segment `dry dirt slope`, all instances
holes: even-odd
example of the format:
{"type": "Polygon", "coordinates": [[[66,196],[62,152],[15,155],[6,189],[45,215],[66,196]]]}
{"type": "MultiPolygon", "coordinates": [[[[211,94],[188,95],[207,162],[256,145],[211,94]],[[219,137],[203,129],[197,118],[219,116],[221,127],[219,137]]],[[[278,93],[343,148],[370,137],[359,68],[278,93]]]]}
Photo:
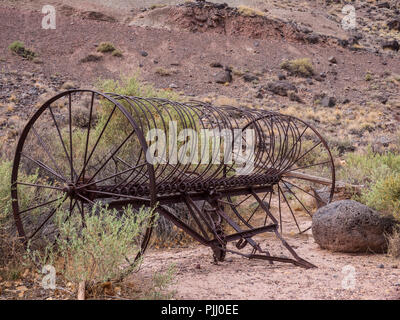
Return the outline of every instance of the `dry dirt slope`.
{"type": "MultiPolygon", "coordinates": [[[[172,87],[188,96],[196,96],[213,100],[219,96],[233,97],[243,103],[256,102],[266,108],[281,110],[293,104],[298,114],[303,114],[306,107],[312,104],[313,96],[321,92],[335,95],[339,102],[334,111],[341,111],[343,118],[327,127],[324,123],[319,125],[327,135],[335,136],[340,130],[349,139],[357,143],[364,143],[381,133],[387,134],[398,126],[399,111],[394,103],[389,107],[378,100],[381,94],[388,95],[390,102],[400,98],[398,84],[386,85],[385,81],[394,74],[400,74],[399,53],[379,54],[368,51],[355,51],[325,43],[311,44],[284,38],[257,39],[210,33],[196,33],[130,26],[126,23],[112,23],[82,19],[79,13],[97,1],[72,1],[67,3],[77,5],[77,13],[69,16],[60,12],[57,30],[42,30],[40,26],[42,14],[38,8],[32,11],[32,4],[17,6],[25,1],[13,2],[14,8],[0,5],[0,48],[1,84],[1,103],[12,108],[1,108],[0,130],[9,132],[14,122],[24,123],[42,93],[49,91],[48,82],[53,90],[59,90],[64,80],[73,80],[77,86],[91,86],[97,78],[119,78],[120,74],[129,75],[139,70],[143,80],[153,83],[160,88],[172,87]],[[273,80],[282,72],[279,66],[283,59],[307,57],[312,59],[317,75],[324,73],[326,77],[321,81],[312,80],[312,85],[304,79],[287,76],[289,81],[295,83],[305,104],[298,104],[286,98],[268,93],[260,101],[255,98],[259,86],[273,80]],[[234,67],[237,71],[257,75],[259,83],[245,81],[240,73],[234,74],[233,82],[227,86],[216,84],[214,80],[215,69],[209,67],[214,61],[234,67]],[[78,61],[96,50],[96,45],[103,41],[111,41],[124,51],[124,59],[105,56],[98,62],[83,64],[78,61]],[[382,113],[375,130],[362,136],[350,133],[347,126],[359,123],[361,112],[370,113],[377,110],[382,113]],[[38,53],[42,64],[34,64],[10,53],[6,46],[16,40],[21,40],[38,53]],[[155,71],[159,68],[171,70],[170,76],[161,76],[155,71]],[[372,71],[374,80],[370,82],[364,81],[367,71],[372,71]],[[41,88],[35,93],[26,93],[36,84],[41,88]],[[333,65],[327,59],[333,55],[339,62],[333,65]],[[352,105],[341,104],[346,99],[352,100],[352,105]]],[[[297,238],[286,234],[286,238],[296,247],[300,255],[317,265],[319,269],[305,270],[290,265],[278,264],[271,266],[262,261],[249,261],[239,257],[229,255],[227,261],[218,265],[213,265],[209,250],[198,246],[158,251],[149,251],[140,274],[148,277],[172,263],[176,263],[177,271],[175,287],[178,299],[358,299],[400,299],[399,263],[383,255],[354,256],[327,252],[319,249],[310,236],[297,238]],[[355,288],[346,290],[342,288],[343,275],[342,268],[351,264],[355,269],[355,288]]],[[[136,17],[137,11],[126,17],[126,8],[114,4],[130,5],[129,1],[108,3],[112,8],[105,14],[114,14],[123,21],[128,18],[127,22],[136,17]]],[[[279,250],[277,241],[268,238],[269,247],[279,250]]],[[[325,110],[326,114],[331,114],[333,109],[325,110]]],[[[267,239],[260,239],[265,246],[267,239]]],[[[320,106],[313,111],[321,111],[320,106]]]]}

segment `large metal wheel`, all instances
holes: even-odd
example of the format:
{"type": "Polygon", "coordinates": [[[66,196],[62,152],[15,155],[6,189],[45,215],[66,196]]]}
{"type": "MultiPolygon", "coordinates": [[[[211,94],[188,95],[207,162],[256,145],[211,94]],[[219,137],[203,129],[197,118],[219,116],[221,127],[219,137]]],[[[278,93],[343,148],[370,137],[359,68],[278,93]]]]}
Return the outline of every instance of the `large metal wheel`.
{"type": "MultiPolygon", "coordinates": [[[[262,143],[257,144],[255,152],[255,162],[256,166],[252,174],[269,170],[279,177],[278,181],[274,183],[272,192],[255,192],[269,210],[278,220],[281,233],[290,217],[298,233],[303,233],[311,228],[310,219],[304,219],[300,224],[298,217],[307,215],[311,217],[317,208],[331,202],[334,194],[335,184],[335,170],[333,157],[325,140],[314,127],[295,117],[283,115],[276,116],[272,115],[262,116],[246,125],[244,129],[248,128],[253,129],[260,135],[262,143]],[[288,216],[283,219],[284,213],[288,216]]],[[[247,196],[235,198],[227,196],[226,202],[242,226],[253,228],[264,226],[272,221],[251,194],[247,196]]]]}
{"type": "MultiPolygon", "coordinates": [[[[58,209],[67,212],[67,219],[72,215],[79,215],[84,226],[85,215],[97,204],[103,205],[114,200],[132,199],[128,195],[118,192],[133,179],[147,190],[145,196],[149,207],[155,206],[155,180],[153,166],[146,162],[147,144],[134,116],[129,113],[120,102],[111,97],[95,91],[87,90],[71,90],[61,93],[43,104],[32,117],[21,134],[15,154],[12,175],[12,203],[15,222],[19,234],[23,241],[33,246],[40,245],[44,241],[53,241],[58,234],[54,220],[58,209]],[[111,186],[115,187],[113,192],[111,186]]],[[[152,231],[152,226],[144,228],[140,239],[132,239],[141,250],[136,258],[140,257],[147,247],[152,231]]],[[[154,217],[153,215],[148,223],[152,224],[154,217]]]]}

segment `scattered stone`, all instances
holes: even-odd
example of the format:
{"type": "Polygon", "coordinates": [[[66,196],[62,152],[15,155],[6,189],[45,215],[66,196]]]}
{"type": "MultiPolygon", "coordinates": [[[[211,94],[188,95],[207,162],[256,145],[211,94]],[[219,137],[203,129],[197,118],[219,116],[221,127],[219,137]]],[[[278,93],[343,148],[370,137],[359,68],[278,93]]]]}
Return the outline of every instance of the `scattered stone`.
{"type": "Polygon", "coordinates": [[[278,79],[281,80],[286,80],[286,76],[283,74],[279,73],[278,75],[278,79]]]}
{"type": "Polygon", "coordinates": [[[68,81],[64,83],[61,87],[61,89],[66,90],[72,89],[76,87],[74,83],[70,81],[68,81]]]}
{"type": "Polygon", "coordinates": [[[250,74],[246,74],[242,76],[244,77],[243,78],[245,82],[249,82],[258,81],[259,79],[258,77],[250,74]]]}
{"type": "Polygon", "coordinates": [[[378,3],[376,6],[379,8],[385,8],[390,9],[390,5],[389,2],[381,2],[383,3],[378,3]]]}
{"type": "Polygon", "coordinates": [[[179,87],[174,83],[171,83],[169,86],[169,88],[176,89],[179,87]]]}
{"type": "Polygon", "coordinates": [[[292,101],[293,101],[301,103],[302,101],[302,99],[293,91],[288,91],[288,96],[291,102],[292,101]]]}
{"type": "Polygon", "coordinates": [[[336,58],[333,56],[332,56],[328,58],[328,61],[331,63],[336,64],[337,62],[336,58]]]}
{"type": "Polygon", "coordinates": [[[223,68],[223,65],[219,62],[212,62],[210,65],[211,67],[216,68],[223,68]]]}
{"type": "Polygon", "coordinates": [[[387,25],[389,29],[400,31],[400,18],[395,18],[397,19],[394,19],[388,22],[387,25]]]}
{"type": "Polygon", "coordinates": [[[110,22],[117,22],[117,21],[114,17],[104,14],[100,12],[92,11],[86,11],[82,13],[83,18],[86,19],[101,21],[110,22]]]}
{"type": "Polygon", "coordinates": [[[215,77],[215,82],[218,83],[223,84],[232,82],[232,76],[231,71],[230,69],[226,69],[218,73],[217,74],[215,77]]]}
{"type": "Polygon", "coordinates": [[[378,101],[382,103],[382,104],[386,104],[389,98],[387,95],[383,94],[378,96],[377,97],[378,101]]]}
{"type": "Polygon", "coordinates": [[[263,99],[264,97],[261,91],[258,91],[255,97],[258,99],[263,99]]]}
{"type": "Polygon", "coordinates": [[[306,39],[309,43],[314,44],[318,43],[319,42],[319,38],[320,38],[318,34],[314,33],[313,33],[306,35],[306,39]]]}
{"type": "Polygon", "coordinates": [[[268,83],[266,89],[274,93],[275,94],[282,96],[286,96],[288,95],[288,91],[293,91],[297,92],[297,90],[296,86],[291,83],[287,81],[276,81],[274,82],[268,83]]]}
{"type": "Polygon", "coordinates": [[[383,264],[379,264],[378,267],[379,268],[383,269],[384,267],[384,265],[383,264]]]}
{"type": "Polygon", "coordinates": [[[329,204],[318,209],[312,218],[312,231],[315,241],[323,248],[334,251],[345,252],[369,252],[380,253],[387,251],[387,241],[385,235],[387,232],[391,232],[395,224],[395,218],[388,216],[384,216],[364,205],[353,200],[340,200],[329,204]]]}
{"type": "Polygon", "coordinates": [[[336,104],[336,98],[334,97],[328,96],[324,96],[321,101],[320,103],[323,107],[327,107],[331,108],[335,106],[336,104]]]}
{"type": "Polygon", "coordinates": [[[395,51],[398,51],[400,49],[400,45],[399,45],[398,41],[394,40],[390,40],[382,43],[382,47],[383,49],[387,49],[395,51]]]}
{"type": "Polygon", "coordinates": [[[144,57],[147,57],[148,55],[149,54],[145,51],[140,51],[140,55],[144,57]]]}
{"type": "Polygon", "coordinates": [[[94,62],[102,60],[103,56],[100,54],[89,54],[89,55],[85,57],[80,60],[81,63],[94,62]]]}

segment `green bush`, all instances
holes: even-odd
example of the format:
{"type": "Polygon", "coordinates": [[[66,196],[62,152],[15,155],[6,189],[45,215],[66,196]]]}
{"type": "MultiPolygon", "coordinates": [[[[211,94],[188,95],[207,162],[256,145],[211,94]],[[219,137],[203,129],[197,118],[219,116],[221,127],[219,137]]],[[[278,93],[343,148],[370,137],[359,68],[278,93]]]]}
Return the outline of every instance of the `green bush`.
{"type": "Polygon", "coordinates": [[[381,212],[386,213],[393,214],[396,218],[400,219],[400,173],[395,173],[379,180],[372,186],[370,190],[364,193],[361,198],[362,202],[371,207],[381,212]]]}
{"type": "Polygon", "coordinates": [[[113,55],[111,56],[118,57],[123,57],[123,52],[121,50],[117,49],[115,50],[113,50],[111,54],[113,55]]]}
{"type": "Polygon", "coordinates": [[[115,46],[111,43],[107,42],[103,42],[99,44],[97,48],[97,51],[103,53],[114,52],[112,51],[116,50],[115,46]]]}
{"type": "Polygon", "coordinates": [[[25,44],[19,41],[15,41],[11,44],[10,44],[8,48],[13,52],[24,58],[31,60],[36,57],[36,53],[29,49],[25,48],[25,44]]]}
{"type": "Polygon", "coordinates": [[[59,234],[54,246],[48,247],[45,253],[37,251],[29,251],[28,254],[33,260],[42,264],[48,263],[53,264],[61,259],[63,266],[59,271],[68,280],[75,283],[83,281],[91,285],[112,280],[119,280],[125,275],[138,267],[139,261],[133,265],[128,264],[126,259],[132,260],[140,251],[139,239],[150,224],[150,218],[154,214],[153,210],[141,209],[136,211],[129,207],[121,214],[115,210],[110,210],[102,206],[98,205],[85,215],[84,226],[82,229],[82,221],[80,215],[75,215],[66,220],[69,213],[61,210],[57,212],[56,223],[59,234]]]}
{"type": "Polygon", "coordinates": [[[286,70],[290,73],[299,76],[305,77],[309,77],[313,75],[314,73],[314,69],[311,60],[308,58],[300,58],[302,59],[287,60],[283,61],[280,66],[281,68],[286,70]]]}
{"type": "MultiPolygon", "coordinates": [[[[12,161],[0,161],[0,225],[10,221],[12,214],[11,189],[11,183],[12,161]]],[[[23,192],[19,192],[19,204],[21,208],[27,208],[31,202],[35,195],[32,188],[24,188],[23,192]]],[[[29,183],[33,183],[37,182],[38,178],[38,173],[35,174],[26,176],[26,175],[22,178],[25,182],[29,183]]],[[[21,171],[19,174],[22,175],[21,171]]]]}
{"type": "Polygon", "coordinates": [[[382,154],[374,153],[370,147],[365,153],[349,153],[345,158],[346,165],[338,172],[339,178],[353,184],[364,185],[371,187],[376,182],[381,179],[400,172],[400,155],[389,152],[382,154]]]}
{"type": "Polygon", "coordinates": [[[139,80],[137,75],[130,77],[124,77],[120,80],[106,79],[108,80],[98,80],[97,86],[101,91],[106,92],[110,92],[130,96],[150,97],[157,98],[162,98],[174,100],[178,100],[179,96],[175,93],[171,91],[165,90],[159,90],[155,88],[151,85],[145,85],[139,80]]]}
{"type": "Polygon", "coordinates": [[[343,180],[352,184],[360,185],[364,185],[361,195],[354,197],[359,201],[385,214],[393,214],[396,218],[400,219],[400,155],[389,152],[382,154],[373,153],[370,147],[366,153],[356,153],[348,154],[345,159],[346,165],[338,171],[339,180],[343,180]]]}

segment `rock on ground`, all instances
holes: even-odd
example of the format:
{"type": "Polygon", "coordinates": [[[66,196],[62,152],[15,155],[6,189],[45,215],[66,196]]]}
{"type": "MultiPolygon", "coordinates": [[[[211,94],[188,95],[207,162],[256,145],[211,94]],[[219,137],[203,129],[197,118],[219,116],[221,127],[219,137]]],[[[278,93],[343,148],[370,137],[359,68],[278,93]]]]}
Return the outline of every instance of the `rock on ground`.
{"type": "Polygon", "coordinates": [[[385,237],[385,232],[390,232],[394,224],[394,218],[383,216],[370,208],[362,204],[352,200],[341,200],[329,204],[317,210],[312,219],[312,231],[315,241],[323,248],[334,251],[345,252],[368,252],[381,253],[387,251],[387,241],[385,237]]]}

